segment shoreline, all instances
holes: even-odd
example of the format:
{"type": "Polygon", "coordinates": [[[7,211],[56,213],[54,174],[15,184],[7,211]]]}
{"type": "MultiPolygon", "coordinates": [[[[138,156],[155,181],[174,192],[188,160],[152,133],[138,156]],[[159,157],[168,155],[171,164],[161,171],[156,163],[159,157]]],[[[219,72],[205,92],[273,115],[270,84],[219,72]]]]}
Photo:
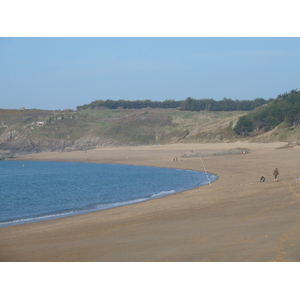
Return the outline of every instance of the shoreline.
{"type": "Polygon", "coordinates": [[[202,144],[183,144],[110,148],[100,148],[86,151],[28,154],[13,160],[70,161],[127,164],[196,170],[204,172],[204,164],[208,173],[217,175],[218,179],[211,184],[144,202],[68,217],[0,228],[0,236],[1,242],[0,261],[166,261],[299,261],[300,220],[298,216],[300,200],[298,192],[299,183],[294,179],[300,176],[296,163],[300,151],[299,147],[278,149],[287,143],[272,143],[266,144],[238,143],[202,144]],[[251,152],[245,155],[202,156],[203,166],[199,157],[181,158],[187,152],[206,152],[210,154],[215,152],[228,150],[240,147],[249,148],[251,152]],[[273,182],[272,173],[275,167],[279,168],[279,182],[273,182]],[[260,184],[259,179],[263,174],[266,178],[266,182],[260,184]],[[175,157],[180,159],[174,162],[175,157]]]}
{"type": "MultiPolygon", "coordinates": [[[[206,173],[206,180],[197,183],[193,182],[193,187],[187,187],[187,185],[181,187],[176,189],[166,190],[161,190],[160,192],[154,191],[151,195],[134,198],[125,200],[121,200],[117,202],[113,202],[109,203],[107,202],[103,203],[99,202],[95,203],[88,203],[86,207],[79,208],[73,207],[75,208],[64,209],[60,211],[56,211],[45,213],[41,213],[35,215],[0,221],[0,228],[22,225],[33,223],[46,221],[53,220],[70,217],[95,212],[111,209],[117,208],[118,207],[136,204],[143,202],[152,200],[162,198],[169,195],[173,195],[179,193],[184,192],[188,190],[200,187],[210,184],[217,180],[217,175],[206,173]],[[92,204],[95,208],[89,208],[92,204]],[[101,208],[97,208],[95,207],[104,206],[101,208]]],[[[17,161],[24,163],[28,162],[28,160],[23,160],[21,155],[17,161]]],[[[205,172],[200,172],[204,176],[205,172]]],[[[8,160],[13,161],[12,158],[8,160]]],[[[194,172],[199,172],[197,171],[191,171],[194,172]]],[[[84,164],[88,163],[82,162],[84,164]]]]}

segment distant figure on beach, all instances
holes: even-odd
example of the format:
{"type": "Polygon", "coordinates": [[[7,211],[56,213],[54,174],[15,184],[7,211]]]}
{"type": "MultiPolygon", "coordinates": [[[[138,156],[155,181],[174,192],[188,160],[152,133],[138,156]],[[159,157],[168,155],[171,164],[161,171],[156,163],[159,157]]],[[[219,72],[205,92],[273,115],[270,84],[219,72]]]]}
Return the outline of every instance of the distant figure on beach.
{"type": "Polygon", "coordinates": [[[265,182],[265,177],[263,175],[260,180],[260,182],[265,182]]]}
{"type": "Polygon", "coordinates": [[[278,168],[276,168],[273,173],[274,177],[274,181],[276,181],[277,183],[278,179],[279,178],[277,178],[279,174],[278,168]]]}

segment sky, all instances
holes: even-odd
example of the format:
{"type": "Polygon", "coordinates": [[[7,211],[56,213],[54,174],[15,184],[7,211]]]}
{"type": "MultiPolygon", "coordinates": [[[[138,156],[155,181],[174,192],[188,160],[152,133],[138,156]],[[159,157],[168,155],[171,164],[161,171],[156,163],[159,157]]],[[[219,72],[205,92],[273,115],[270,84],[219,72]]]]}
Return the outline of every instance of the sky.
{"type": "Polygon", "coordinates": [[[198,99],[209,98],[220,100],[225,97],[235,100],[252,100],[259,97],[267,99],[275,97],[279,94],[299,88],[300,68],[300,38],[295,37],[139,37],[3,37],[0,40],[0,77],[1,81],[0,98],[0,108],[11,109],[18,109],[22,107],[53,110],[71,108],[98,100],[112,99],[165,101],[166,99],[183,100],[189,97],[198,99]]]}
{"type": "Polygon", "coordinates": [[[178,2],[166,0],[154,0],[150,1],[126,0],[97,1],[87,0],[83,3],[66,0],[39,1],[33,0],[24,1],[14,0],[1,3],[0,34],[0,108],[10,109],[31,108],[54,110],[72,108],[89,103],[95,100],[142,100],[163,101],[168,99],[183,100],[189,97],[199,99],[208,98],[221,101],[224,97],[236,100],[252,100],[256,98],[274,98],[278,95],[299,88],[300,68],[300,44],[298,19],[298,7],[294,0],[287,0],[283,3],[266,0],[239,1],[235,0],[192,1],[178,2]]]}

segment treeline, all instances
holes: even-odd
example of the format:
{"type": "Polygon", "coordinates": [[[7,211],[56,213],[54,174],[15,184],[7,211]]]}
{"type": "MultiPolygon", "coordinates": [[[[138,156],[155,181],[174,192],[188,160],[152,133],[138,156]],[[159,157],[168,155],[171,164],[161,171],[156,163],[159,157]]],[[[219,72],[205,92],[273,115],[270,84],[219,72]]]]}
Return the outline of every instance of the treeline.
{"type": "Polygon", "coordinates": [[[127,109],[158,108],[177,108],[181,110],[190,111],[232,111],[237,110],[246,111],[250,111],[262,105],[267,103],[272,100],[266,100],[262,98],[257,98],[253,100],[234,100],[225,98],[222,100],[218,101],[211,99],[196,99],[189,97],[185,100],[181,100],[177,101],[173,100],[158,101],[144,100],[137,100],[133,101],[127,100],[96,100],[90,103],[80,106],[76,106],[78,111],[82,110],[91,109],[116,109],[120,108],[127,109]]]}
{"type": "Polygon", "coordinates": [[[243,116],[239,118],[234,130],[238,135],[246,136],[257,133],[262,132],[266,132],[273,129],[280,124],[284,122],[288,127],[297,127],[300,123],[300,92],[297,90],[292,90],[291,92],[278,95],[277,98],[272,101],[267,105],[258,109],[251,113],[243,116]]]}
{"type": "Polygon", "coordinates": [[[77,110],[94,109],[103,109],[101,108],[114,109],[122,108],[125,109],[140,109],[149,107],[150,108],[177,108],[181,107],[181,106],[184,101],[166,100],[162,102],[161,101],[141,100],[137,100],[133,101],[120,99],[121,100],[113,100],[110,99],[106,100],[96,100],[90,103],[91,104],[87,104],[80,106],[76,106],[77,110]]]}
{"type": "Polygon", "coordinates": [[[226,98],[223,98],[223,100],[217,101],[210,99],[203,99],[199,100],[188,97],[183,103],[181,109],[189,111],[238,111],[250,111],[258,107],[267,103],[272,100],[266,100],[262,98],[257,98],[254,100],[234,100],[226,98]]]}

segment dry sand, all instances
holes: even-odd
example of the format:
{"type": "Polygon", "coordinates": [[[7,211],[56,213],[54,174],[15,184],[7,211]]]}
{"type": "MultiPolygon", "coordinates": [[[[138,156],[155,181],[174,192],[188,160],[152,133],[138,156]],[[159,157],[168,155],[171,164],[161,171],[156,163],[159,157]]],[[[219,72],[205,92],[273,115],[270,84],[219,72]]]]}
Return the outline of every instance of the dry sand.
{"type": "Polygon", "coordinates": [[[41,160],[90,162],[144,165],[198,170],[204,171],[200,158],[180,158],[189,151],[210,153],[242,147],[251,149],[251,153],[246,155],[214,156],[203,157],[204,164],[208,172],[218,175],[219,179],[210,185],[145,202],[77,216],[3,228],[0,228],[0,261],[41,261],[96,261],[100,262],[137,261],[176,261],[227,262],[300,261],[300,181],[295,180],[300,174],[299,162],[300,146],[280,149],[286,143],[266,143],[262,144],[244,143],[223,143],[221,144],[183,144],[96,149],[87,151],[52,153],[44,153],[28,155],[17,158],[23,160],[41,160]],[[279,170],[279,182],[274,182],[272,173],[276,166],[279,170]],[[259,180],[262,175],[266,177],[266,182],[260,184],[259,180]],[[179,161],[173,161],[176,156],[179,161]]]}

